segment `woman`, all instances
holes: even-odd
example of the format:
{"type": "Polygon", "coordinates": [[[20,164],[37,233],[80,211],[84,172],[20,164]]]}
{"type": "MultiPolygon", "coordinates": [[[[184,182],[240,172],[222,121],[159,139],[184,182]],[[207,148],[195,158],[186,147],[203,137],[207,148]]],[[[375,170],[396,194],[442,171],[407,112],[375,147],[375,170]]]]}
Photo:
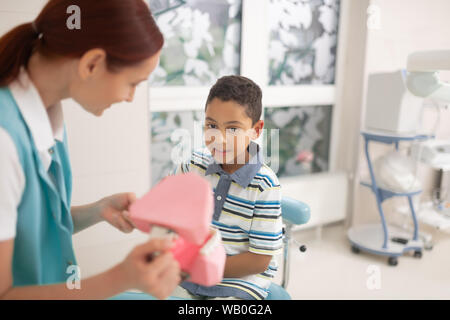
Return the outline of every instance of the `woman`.
{"type": "Polygon", "coordinates": [[[76,264],[72,243],[72,234],[103,220],[126,232],[131,232],[133,226],[126,216],[128,207],[136,197],[131,193],[117,194],[86,206],[70,207],[72,180],[60,100],[73,97],[87,112],[99,116],[115,102],[132,101],[136,85],[147,79],[158,63],[164,39],[155,23],[147,6],[142,0],[78,0],[80,29],[69,27],[68,19],[78,18],[70,15],[71,0],[50,0],[33,23],[21,24],[0,38],[0,297],[4,299],[101,299],[113,296],[128,289],[137,288],[158,298],[166,298],[180,281],[179,266],[169,251],[171,243],[161,240],[150,241],[135,248],[122,263],[101,274],[81,281],[81,290],[67,284],[72,272],[68,267],[76,264]],[[149,261],[148,256],[154,252],[162,253],[149,261]]]}

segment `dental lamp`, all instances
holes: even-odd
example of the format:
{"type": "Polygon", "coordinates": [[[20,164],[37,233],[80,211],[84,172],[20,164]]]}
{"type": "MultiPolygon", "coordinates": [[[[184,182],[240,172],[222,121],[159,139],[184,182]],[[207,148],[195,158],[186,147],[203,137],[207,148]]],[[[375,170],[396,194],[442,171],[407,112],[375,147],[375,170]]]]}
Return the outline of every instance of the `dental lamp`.
{"type": "MultiPolygon", "coordinates": [[[[429,105],[436,106],[439,114],[439,107],[450,103],[450,84],[439,79],[438,70],[450,70],[450,50],[438,50],[434,51],[419,51],[411,53],[408,57],[406,70],[399,70],[392,72],[371,73],[368,78],[365,124],[367,130],[383,131],[387,134],[402,134],[413,135],[418,133],[423,116],[423,107],[429,105]]],[[[435,129],[439,123],[437,119],[435,129]]]]}
{"type": "Polygon", "coordinates": [[[407,74],[406,85],[408,89],[413,95],[424,98],[430,98],[441,101],[446,103],[450,103],[450,83],[439,80],[438,73],[439,70],[450,70],[450,50],[437,50],[433,51],[420,51],[412,53],[408,56],[407,65],[407,74]]]}

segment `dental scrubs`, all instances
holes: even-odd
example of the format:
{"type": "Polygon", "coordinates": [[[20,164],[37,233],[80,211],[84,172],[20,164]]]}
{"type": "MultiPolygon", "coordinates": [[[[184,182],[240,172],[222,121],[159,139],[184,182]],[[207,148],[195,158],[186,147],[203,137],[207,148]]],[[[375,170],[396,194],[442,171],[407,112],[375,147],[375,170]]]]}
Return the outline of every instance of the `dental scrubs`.
{"type": "Polygon", "coordinates": [[[13,259],[12,264],[13,286],[38,285],[66,282],[71,275],[69,266],[77,265],[72,244],[73,223],[70,211],[72,180],[62,109],[60,103],[46,109],[37,90],[29,78],[27,73],[23,67],[19,77],[7,87],[0,87],[0,241],[14,239],[13,259]]]}

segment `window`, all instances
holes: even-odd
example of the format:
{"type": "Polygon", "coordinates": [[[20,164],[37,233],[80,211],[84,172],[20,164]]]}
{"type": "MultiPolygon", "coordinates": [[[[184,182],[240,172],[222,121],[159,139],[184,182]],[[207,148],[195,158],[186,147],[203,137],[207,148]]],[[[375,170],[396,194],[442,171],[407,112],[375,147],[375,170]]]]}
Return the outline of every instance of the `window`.
{"type": "Polygon", "coordinates": [[[334,71],[337,42],[338,12],[339,8],[336,1],[303,1],[281,0],[269,0],[268,15],[270,37],[269,44],[269,85],[325,84],[334,84],[334,71]]]}
{"type": "MultiPolygon", "coordinates": [[[[331,129],[335,96],[334,85],[339,13],[339,0],[188,0],[170,10],[158,15],[156,20],[166,38],[160,65],[150,78],[149,99],[151,115],[151,159],[152,185],[157,182],[176,166],[171,156],[184,153],[181,147],[203,147],[201,132],[204,106],[210,86],[223,74],[241,74],[250,78],[260,85],[263,91],[264,118],[267,135],[262,141],[264,146],[271,146],[270,129],[279,129],[278,138],[284,143],[279,143],[278,158],[275,170],[280,177],[315,173],[329,170],[331,158],[331,129]]],[[[274,150],[268,150],[269,159],[273,161],[274,150]]]]}
{"type": "Polygon", "coordinates": [[[173,171],[177,161],[176,159],[188,159],[191,153],[190,150],[204,147],[202,129],[203,131],[204,111],[179,111],[177,112],[153,112],[151,120],[152,133],[151,146],[151,152],[152,186],[173,171]]]}
{"type": "Polygon", "coordinates": [[[179,86],[208,86],[213,84],[219,76],[230,74],[238,74],[240,67],[241,4],[241,0],[201,0],[191,1],[187,0],[185,4],[176,6],[171,10],[164,11],[156,17],[156,21],[165,38],[165,42],[159,66],[151,76],[150,84],[154,86],[168,85],[179,86]]]}
{"type": "Polygon", "coordinates": [[[301,107],[288,107],[266,108],[264,119],[267,132],[264,138],[264,146],[268,146],[270,150],[277,149],[278,153],[278,159],[273,159],[273,155],[269,153],[269,159],[278,163],[271,163],[272,169],[277,168],[277,173],[278,177],[291,176],[327,171],[329,167],[329,153],[332,106],[303,106],[301,107]],[[280,129],[278,133],[278,148],[273,145],[271,140],[273,135],[269,134],[272,129],[280,129]]]}

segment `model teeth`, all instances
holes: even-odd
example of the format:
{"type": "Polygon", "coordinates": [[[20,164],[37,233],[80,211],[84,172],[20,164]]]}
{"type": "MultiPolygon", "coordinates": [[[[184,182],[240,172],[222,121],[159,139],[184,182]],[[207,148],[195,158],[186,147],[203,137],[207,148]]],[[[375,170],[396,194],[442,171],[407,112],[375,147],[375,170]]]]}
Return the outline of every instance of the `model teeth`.
{"type": "Polygon", "coordinates": [[[219,232],[215,229],[211,229],[212,235],[211,237],[203,247],[202,248],[201,247],[200,254],[204,255],[208,255],[213,252],[213,251],[216,247],[221,242],[221,238],[219,232]]]}

